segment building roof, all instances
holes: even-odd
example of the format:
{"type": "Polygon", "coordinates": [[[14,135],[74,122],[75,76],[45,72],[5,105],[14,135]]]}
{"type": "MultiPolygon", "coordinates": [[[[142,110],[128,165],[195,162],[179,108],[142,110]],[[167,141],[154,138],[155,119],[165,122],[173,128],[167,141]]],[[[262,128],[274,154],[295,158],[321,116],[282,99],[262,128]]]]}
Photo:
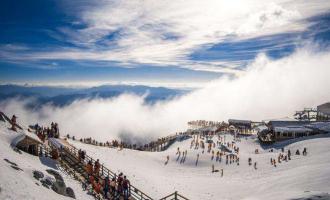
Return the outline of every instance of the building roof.
{"type": "Polygon", "coordinates": [[[65,147],[65,145],[63,145],[60,139],[53,138],[49,138],[48,140],[50,145],[58,149],[61,149],[65,147]]]}
{"type": "Polygon", "coordinates": [[[212,131],[216,131],[218,128],[215,126],[209,126],[207,127],[203,127],[196,130],[201,131],[208,131],[208,132],[212,131]]]}
{"type": "Polygon", "coordinates": [[[284,118],[279,118],[271,119],[263,120],[264,123],[268,123],[272,121],[298,121],[298,120],[293,118],[287,117],[282,117],[284,118]]]}
{"type": "Polygon", "coordinates": [[[279,127],[295,126],[301,126],[306,125],[312,123],[309,121],[270,121],[269,120],[268,125],[274,127],[272,128],[279,127]]]}
{"type": "Polygon", "coordinates": [[[306,125],[307,128],[310,128],[316,130],[314,129],[330,133],[330,121],[326,121],[328,122],[316,122],[306,125]]]}
{"type": "Polygon", "coordinates": [[[295,133],[299,132],[297,133],[307,132],[311,132],[312,130],[312,129],[304,127],[305,126],[289,126],[287,127],[276,127],[274,128],[275,132],[282,132],[280,133],[287,132],[297,132],[295,133]]]}
{"type": "Polygon", "coordinates": [[[227,121],[231,124],[246,124],[250,125],[252,122],[253,121],[247,120],[240,120],[234,119],[230,119],[227,121]]]}
{"type": "Polygon", "coordinates": [[[258,125],[260,126],[256,126],[254,129],[258,131],[268,130],[268,127],[264,125],[258,125]]]}
{"type": "Polygon", "coordinates": [[[29,131],[23,130],[25,131],[20,131],[17,137],[12,141],[12,145],[15,146],[17,146],[17,144],[26,138],[32,139],[33,140],[38,143],[43,144],[43,143],[36,134],[30,133],[29,131]]]}

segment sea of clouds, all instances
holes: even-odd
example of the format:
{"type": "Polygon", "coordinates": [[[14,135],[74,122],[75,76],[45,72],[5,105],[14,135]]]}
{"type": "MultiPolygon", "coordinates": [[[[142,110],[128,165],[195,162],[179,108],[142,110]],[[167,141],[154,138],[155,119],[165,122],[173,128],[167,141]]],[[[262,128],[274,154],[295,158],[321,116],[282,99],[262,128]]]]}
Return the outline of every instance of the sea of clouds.
{"type": "Polygon", "coordinates": [[[36,124],[47,125],[54,121],[59,123],[61,133],[74,135],[78,138],[83,137],[92,137],[98,140],[123,139],[127,141],[141,142],[187,129],[187,121],[200,119],[221,121],[230,118],[260,120],[292,116],[295,111],[308,107],[314,107],[330,100],[330,51],[326,50],[320,51],[314,46],[306,46],[297,50],[289,56],[274,61],[263,54],[259,54],[253,62],[249,65],[244,73],[234,78],[225,76],[211,82],[202,88],[180,97],[150,105],[144,102],[145,96],[140,96],[129,94],[125,94],[109,99],[90,99],[78,100],[69,105],[62,107],[56,107],[52,105],[43,105],[39,110],[31,110],[26,107],[34,99],[12,99],[0,103],[0,110],[10,115],[15,114],[19,117],[17,121],[27,124],[36,124]]]}

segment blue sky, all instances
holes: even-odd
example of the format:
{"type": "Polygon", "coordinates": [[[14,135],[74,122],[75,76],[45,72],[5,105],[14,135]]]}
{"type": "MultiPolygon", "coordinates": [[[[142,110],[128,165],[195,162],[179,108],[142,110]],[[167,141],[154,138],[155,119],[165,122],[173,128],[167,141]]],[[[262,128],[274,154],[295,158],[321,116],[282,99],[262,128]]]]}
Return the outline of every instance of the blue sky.
{"type": "Polygon", "coordinates": [[[51,0],[22,0],[18,2],[3,0],[0,4],[0,83],[51,83],[55,84],[74,83],[117,83],[170,84],[197,85],[227,75],[231,77],[240,75],[259,53],[264,53],[274,60],[290,55],[296,49],[309,43],[318,43],[320,50],[328,48],[330,37],[330,2],[319,0],[310,2],[300,1],[274,1],[270,3],[259,0],[242,1],[236,0],[230,2],[222,1],[206,1],[202,3],[195,1],[119,1],[97,1],[79,0],[75,1],[51,0]]]}

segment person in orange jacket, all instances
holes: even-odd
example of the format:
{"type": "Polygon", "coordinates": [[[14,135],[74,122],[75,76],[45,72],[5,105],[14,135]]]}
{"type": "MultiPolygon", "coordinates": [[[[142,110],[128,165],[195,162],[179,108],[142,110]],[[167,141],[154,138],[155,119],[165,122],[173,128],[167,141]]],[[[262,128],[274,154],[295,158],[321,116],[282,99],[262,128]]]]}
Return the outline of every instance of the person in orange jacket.
{"type": "Polygon", "coordinates": [[[89,161],[86,166],[86,171],[88,175],[92,175],[93,171],[93,166],[91,161],[89,161]]]}

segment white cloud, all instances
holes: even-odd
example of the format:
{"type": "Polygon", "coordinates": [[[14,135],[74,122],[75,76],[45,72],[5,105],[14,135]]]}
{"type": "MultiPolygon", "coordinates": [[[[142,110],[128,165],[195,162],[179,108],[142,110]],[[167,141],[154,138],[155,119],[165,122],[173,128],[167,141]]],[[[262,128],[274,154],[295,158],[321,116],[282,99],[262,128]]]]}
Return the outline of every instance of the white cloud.
{"type": "MultiPolygon", "coordinates": [[[[165,0],[161,1],[149,0],[131,0],[127,1],[119,0],[108,0],[106,1],[94,1],[86,6],[86,0],[75,10],[68,9],[69,14],[75,14],[82,24],[86,25],[86,28],[77,30],[64,27],[59,30],[69,37],[69,41],[86,48],[82,49],[70,48],[39,52],[16,56],[5,55],[14,59],[36,60],[53,59],[111,61],[117,61],[127,64],[132,63],[157,65],[162,66],[175,66],[198,70],[213,71],[222,67],[209,62],[203,66],[197,61],[190,60],[188,55],[202,48],[225,41],[226,39],[239,40],[281,33],[304,31],[310,24],[305,19],[320,14],[330,9],[330,3],[326,0],[303,1],[299,0],[276,0],[272,1],[258,0],[206,0],[202,1],[196,0],[165,0]],[[110,34],[116,34],[111,40],[105,38],[110,34]]],[[[239,73],[239,70],[231,69],[232,73],[239,73]]],[[[74,3],[70,2],[71,8],[74,3]]]]}
{"type": "Polygon", "coordinates": [[[261,53],[240,77],[234,78],[223,77],[210,83],[204,87],[182,97],[152,105],[145,105],[144,97],[127,94],[111,99],[80,100],[62,108],[47,105],[38,111],[29,111],[23,107],[30,100],[22,101],[14,100],[0,103],[0,109],[9,114],[17,114],[20,121],[31,123],[39,122],[43,124],[48,124],[52,121],[59,122],[62,133],[69,133],[78,137],[93,137],[100,140],[104,140],[121,137],[123,133],[128,134],[135,139],[155,138],[161,135],[167,135],[186,128],[186,121],[198,119],[217,120],[226,120],[230,118],[236,118],[257,120],[290,116],[297,110],[306,107],[316,106],[330,100],[330,81],[329,77],[330,71],[330,51],[322,52],[316,51],[317,47],[304,47],[288,57],[273,61],[261,53]]]}

